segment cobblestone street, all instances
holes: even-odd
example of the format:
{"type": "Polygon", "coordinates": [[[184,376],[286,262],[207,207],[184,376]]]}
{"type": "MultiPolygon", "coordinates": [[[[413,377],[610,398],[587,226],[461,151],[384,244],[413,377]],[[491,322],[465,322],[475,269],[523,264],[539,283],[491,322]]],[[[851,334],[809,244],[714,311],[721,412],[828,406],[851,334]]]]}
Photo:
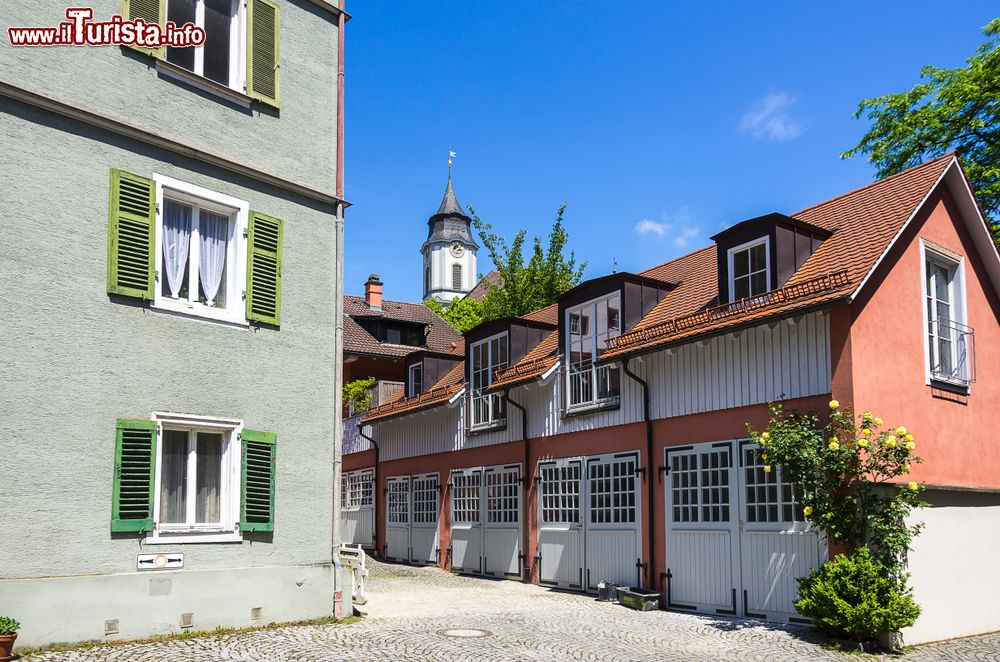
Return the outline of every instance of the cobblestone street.
{"type": "MultiPolygon", "coordinates": [[[[372,563],[366,619],[351,625],[298,626],[269,630],[155,643],[102,646],[61,653],[50,652],[30,657],[31,662],[134,661],[164,662],[234,660],[314,661],[351,660],[419,661],[428,660],[730,660],[846,660],[859,659],[821,647],[814,633],[804,628],[771,626],[749,621],[710,618],[670,612],[635,612],[614,604],[599,603],[587,596],[557,592],[513,582],[456,577],[432,568],[416,568],[372,563]]],[[[901,657],[881,658],[908,661],[1000,660],[1000,633],[921,647],[901,657]]]]}

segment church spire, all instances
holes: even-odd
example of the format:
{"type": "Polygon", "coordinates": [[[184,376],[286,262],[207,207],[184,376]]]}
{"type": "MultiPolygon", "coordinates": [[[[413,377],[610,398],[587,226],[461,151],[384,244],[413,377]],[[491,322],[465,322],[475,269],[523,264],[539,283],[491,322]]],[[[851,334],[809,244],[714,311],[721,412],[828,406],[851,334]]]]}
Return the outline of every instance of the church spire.
{"type": "Polygon", "coordinates": [[[453,188],[450,169],[449,171],[447,184],[443,199],[435,215],[457,215],[467,217],[457,199],[453,188]]]}

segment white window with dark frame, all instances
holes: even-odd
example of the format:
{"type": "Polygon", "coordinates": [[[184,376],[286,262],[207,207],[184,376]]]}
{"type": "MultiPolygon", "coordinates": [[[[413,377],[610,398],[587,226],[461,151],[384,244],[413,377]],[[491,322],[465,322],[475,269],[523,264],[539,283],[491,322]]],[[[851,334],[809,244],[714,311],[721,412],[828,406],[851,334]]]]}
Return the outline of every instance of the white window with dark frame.
{"type": "Polygon", "coordinates": [[[244,292],[246,287],[248,202],[165,176],[154,175],[157,205],[156,224],[156,285],[153,306],[160,309],[238,324],[247,324],[244,292]]]}
{"type": "Polygon", "coordinates": [[[763,294],[770,290],[770,269],[769,242],[767,237],[762,237],[728,250],[728,265],[730,302],[763,294]]]}
{"type": "Polygon", "coordinates": [[[566,401],[567,412],[617,405],[620,395],[620,367],[616,364],[597,365],[598,359],[606,350],[608,341],[622,334],[621,313],[621,295],[617,292],[566,310],[566,354],[567,358],[566,401]]]}
{"type": "Polygon", "coordinates": [[[181,48],[166,47],[166,61],[199,76],[242,93],[245,89],[246,35],[245,3],[241,0],[166,0],[166,20],[181,26],[189,22],[205,30],[205,41],[202,46],[181,48]]]}
{"type": "Polygon", "coordinates": [[[505,399],[498,393],[487,393],[486,389],[492,384],[494,372],[507,368],[509,359],[508,346],[508,334],[502,333],[473,344],[470,349],[471,362],[469,382],[471,387],[470,394],[470,405],[471,409],[470,424],[472,430],[492,428],[502,426],[506,421],[505,399]]]}
{"type": "Polygon", "coordinates": [[[158,413],[152,419],[159,424],[159,441],[157,445],[153,513],[153,530],[145,540],[150,543],[233,542],[242,540],[238,522],[240,518],[240,483],[241,452],[239,436],[243,428],[242,421],[218,418],[158,413]]]}
{"type": "Polygon", "coordinates": [[[926,350],[928,373],[928,383],[938,382],[966,388],[974,381],[975,372],[974,341],[974,330],[966,324],[966,314],[964,276],[964,263],[961,257],[948,251],[934,249],[922,242],[924,280],[923,289],[925,298],[924,317],[927,341],[926,350]]]}
{"type": "Polygon", "coordinates": [[[409,390],[408,397],[414,397],[422,393],[423,389],[422,367],[422,363],[415,363],[409,367],[409,375],[408,384],[409,390]]]}

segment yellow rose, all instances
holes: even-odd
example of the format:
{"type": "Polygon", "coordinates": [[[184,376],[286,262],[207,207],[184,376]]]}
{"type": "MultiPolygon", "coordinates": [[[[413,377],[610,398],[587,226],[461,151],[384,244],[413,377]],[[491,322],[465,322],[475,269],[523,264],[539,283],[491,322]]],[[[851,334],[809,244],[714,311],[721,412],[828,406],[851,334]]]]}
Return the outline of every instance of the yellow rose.
{"type": "Polygon", "coordinates": [[[862,448],[863,448],[867,447],[868,443],[869,442],[865,439],[862,438],[857,440],[857,445],[862,448]]]}
{"type": "Polygon", "coordinates": [[[812,514],[813,510],[814,509],[810,506],[805,506],[803,509],[803,515],[808,516],[812,514]]]}
{"type": "Polygon", "coordinates": [[[830,409],[835,410],[839,408],[840,404],[838,400],[830,400],[829,405],[830,409]]]}
{"type": "Polygon", "coordinates": [[[766,453],[762,453],[761,455],[761,459],[766,460],[768,459],[768,455],[766,453]]]}
{"type": "Polygon", "coordinates": [[[883,419],[879,417],[875,417],[874,421],[877,426],[881,426],[883,423],[883,419]]]}
{"type": "Polygon", "coordinates": [[[890,448],[894,448],[896,444],[897,438],[893,435],[889,435],[885,440],[884,445],[890,448]]]}
{"type": "Polygon", "coordinates": [[[834,451],[838,450],[839,448],[839,443],[836,441],[831,441],[828,446],[829,450],[834,451]]]}
{"type": "Polygon", "coordinates": [[[866,411],[861,417],[865,420],[871,420],[873,419],[873,415],[870,411],[866,411]]]}
{"type": "Polygon", "coordinates": [[[866,436],[870,436],[872,433],[870,429],[869,428],[865,428],[862,430],[862,434],[866,436]]]}
{"type": "Polygon", "coordinates": [[[835,436],[834,436],[830,438],[830,442],[832,443],[836,443],[839,441],[837,437],[835,436]]]}
{"type": "Polygon", "coordinates": [[[897,436],[905,436],[907,433],[906,427],[901,426],[896,429],[896,432],[897,436]]]}
{"type": "Polygon", "coordinates": [[[904,473],[909,473],[911,469],[911,465],[908,463],[907,463],[903,465],[903,469],[904,473]]]}
{"type": "Polygon", "coordinates": [[[915,446],[915,442],[910,441],[906,443],[906,449],[910,451],[914,450],[915,446]]]}
{"type": "Polygon", "coordinates": [[[761,438],[765,440],[770,439],[770,435],[769,432],[766,431],[761,434],[761,438]]]}
{"type": "Polygon", "coordinates": [[[909,482],[907,488],[911,491],[917,491],[919,486],[916,482],[912,481],[910,482],[909,482]]]}
{"type": "Polygon", "coordinates": [[[771,466],[769,465],[765,465],[764,464],[763,469],[765,473],[770,473],[771,471],[771,466]]]}
{"type": "Polygon", "coordinates": [[[910,442],[914,441],[914,436],[911,434],[906,434],[905,437],[906,440],[910,442]]]}

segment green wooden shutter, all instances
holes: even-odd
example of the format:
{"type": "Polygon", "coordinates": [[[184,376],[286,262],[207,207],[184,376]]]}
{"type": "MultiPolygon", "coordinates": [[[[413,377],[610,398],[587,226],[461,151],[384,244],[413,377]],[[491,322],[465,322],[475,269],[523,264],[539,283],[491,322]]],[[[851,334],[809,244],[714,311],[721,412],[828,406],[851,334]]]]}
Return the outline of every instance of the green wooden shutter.
{"type": "Polygon", "coordinates": [[[249,217],[246,305],[246,319],[280,326],[281,295],[282,247],[283,222],[278,219],[251,211],[249,217]]]}
{"type": "Polygon", "coordinates": [[[241,531],[252,531],[271,532],[274,528],[275,474],[276,434],[246,429],[242,430],[242,465],[241,506],[239,527],[241,531]]]}
{"type": "MultiPolygon", "coordinates": [[[[124,19],[129,21],[140,18],[149,23],[153,23],[165,26],[166,0],[122,0],[121,7],[121,15],[124,19]]],[[[164,57],[164,48],[140,48],[133,46],[128,47],[160,59],[164,57]]]]}
{"type": "Polygon", "coordinates": [[[157,423],[150,421],[117,419],[111,529],[114,533],[152,531],[156,457],[157,423]]]}
{"type": "Polygon", "coordinates": [[[280,41],[279,37],[280,19],[280,8],[271,0],[247,0],[247,41],[246,88],[249,96],[275,107],[279,107],[280,87],[280,41]]]}
{"type": "Polygon", "coordinates": [[[155,241],[155,188],[151,180],[116,169],[111,169],[108,238],[108,282],[107,289],[109,293],[152,300],[154,295],[155,267],[154,253],[155,241]]]}

